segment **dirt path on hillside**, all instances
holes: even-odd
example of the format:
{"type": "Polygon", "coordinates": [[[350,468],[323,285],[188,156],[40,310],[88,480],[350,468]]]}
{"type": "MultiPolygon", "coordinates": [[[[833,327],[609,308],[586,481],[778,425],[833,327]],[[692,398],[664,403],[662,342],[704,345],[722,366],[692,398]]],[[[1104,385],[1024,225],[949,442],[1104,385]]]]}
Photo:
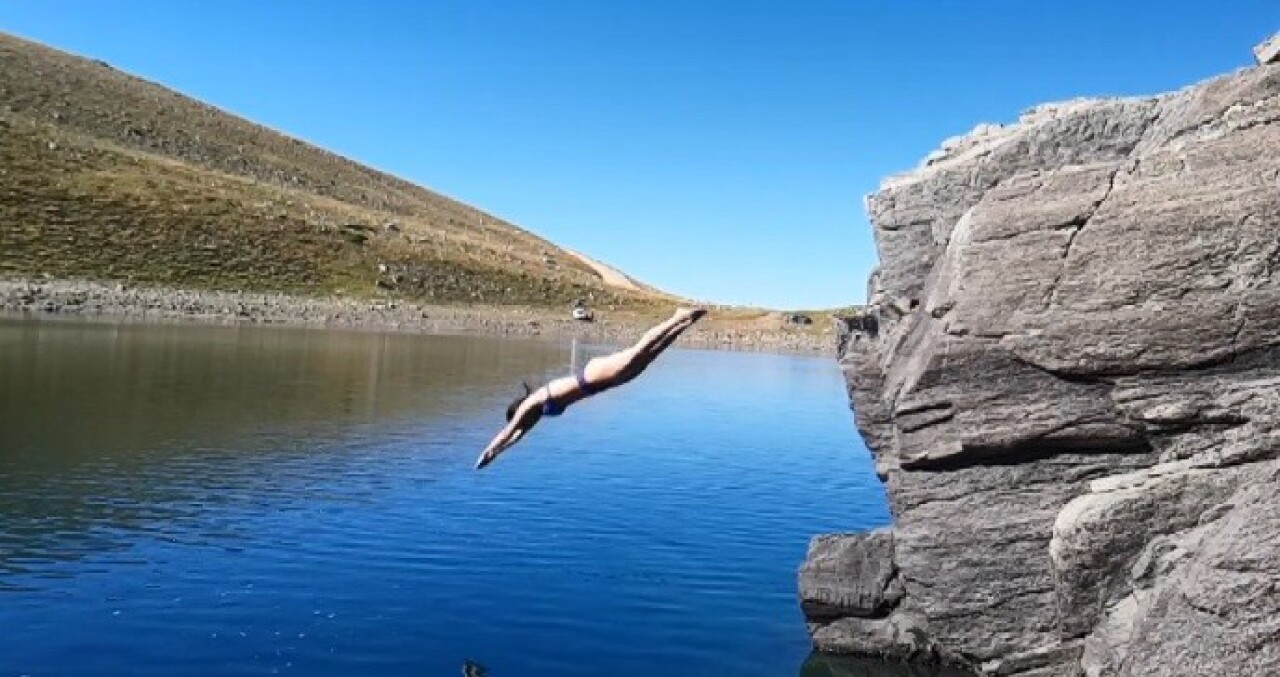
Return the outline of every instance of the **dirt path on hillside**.
{"type": "Polygon", "coordinates": [[[614,287],[634,291],[646,291],[646,289],[618,270],[596,261],[584,255],[569,249],[565,249],[566,252],[573,256],[596,272],[605,284],[614,287]]]}

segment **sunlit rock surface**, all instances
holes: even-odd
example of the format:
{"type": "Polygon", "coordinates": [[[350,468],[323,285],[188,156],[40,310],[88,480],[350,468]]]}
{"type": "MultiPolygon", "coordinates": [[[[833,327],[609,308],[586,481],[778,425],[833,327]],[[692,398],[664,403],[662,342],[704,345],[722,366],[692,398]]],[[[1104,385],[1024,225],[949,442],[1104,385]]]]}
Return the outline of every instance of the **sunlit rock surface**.
{"type": "Polygon", "coordinates": [[[846,321],[839,351],[858,421],[889,492],[895,523],[891,533],[815,543],[801,576],[801,594],[816,647],[826,651],[932,657],[1000,675],[1280,675],[1280,80],[1280,64],[1251,68],[1176,92],[1146,99],[1083,100],[1038,107],[1010,126],[985,126],[947,143],[914,172],[888,179],[868,200],[882,265],[871,281],[867,314],[846,321]]]}

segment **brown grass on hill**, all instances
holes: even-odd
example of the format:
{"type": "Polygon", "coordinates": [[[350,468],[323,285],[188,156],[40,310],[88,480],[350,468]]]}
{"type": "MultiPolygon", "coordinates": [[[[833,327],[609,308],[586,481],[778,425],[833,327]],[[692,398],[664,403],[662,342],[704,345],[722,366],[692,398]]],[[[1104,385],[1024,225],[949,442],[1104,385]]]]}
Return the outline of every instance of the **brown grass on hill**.
{"type": "Polygon", "coordinates": [[[582,298],[598,304],[643,309],[670,302],[671,297],[646,289],[632,291],[607,287],[595,271],[552,243],[469,206],[236,117],[98,62],[76,57],[0,33],[0,275],[47,275],[121,279],[196,287],[404,295],[445,302],[554,306],[582,298]]]}

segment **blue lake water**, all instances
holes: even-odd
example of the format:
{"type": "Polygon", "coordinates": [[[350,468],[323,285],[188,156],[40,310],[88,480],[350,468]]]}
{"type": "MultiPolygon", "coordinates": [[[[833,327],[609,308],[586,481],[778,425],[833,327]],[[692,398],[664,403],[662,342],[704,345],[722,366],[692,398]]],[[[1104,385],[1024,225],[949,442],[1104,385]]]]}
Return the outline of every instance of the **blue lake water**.
{"type": "Polygon", "coordinates": [[[810,648],[796,598],[795,572],[812,534],[882,526],[890,518],[868,454],[856,434],[841,378],[831,359],[674,349],[628,386],[588,400],[540,426],[484,473],[471,470],[474,457],[503,422],[503,412],[519,381],[557,375],[606,347],[481,338],[250,328],[0,321],[0,675],[353,675],[785,675],[800,675],[810,648]]]}

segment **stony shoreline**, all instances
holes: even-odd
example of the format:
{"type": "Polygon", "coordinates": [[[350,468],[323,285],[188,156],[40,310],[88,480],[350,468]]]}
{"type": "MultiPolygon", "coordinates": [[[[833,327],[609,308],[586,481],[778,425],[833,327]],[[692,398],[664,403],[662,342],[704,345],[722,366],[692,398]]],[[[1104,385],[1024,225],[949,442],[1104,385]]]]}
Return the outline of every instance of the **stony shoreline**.
{"type": "MultiPolygon", "coordinates": [[[[0,278],[0,314],[12,316],[76,317],[135,322],[185,322],[224,325],[248,324],[427,333],[559,338],[573,337],[606,343],[629,341],[650,324],[647,319],[622,313],[604,315],[593,322],[580,322],[549,309],[519,307],[430,305],[399,299],[367,299],[343,297],[312,297],[273,292],[194,290],[87,280],[0,278]]],[[[834,354],[834,341],[830,335],[717,326],[714,322],[689,332],[680,342],[689,347],[809,354],[834,354]]]]}

